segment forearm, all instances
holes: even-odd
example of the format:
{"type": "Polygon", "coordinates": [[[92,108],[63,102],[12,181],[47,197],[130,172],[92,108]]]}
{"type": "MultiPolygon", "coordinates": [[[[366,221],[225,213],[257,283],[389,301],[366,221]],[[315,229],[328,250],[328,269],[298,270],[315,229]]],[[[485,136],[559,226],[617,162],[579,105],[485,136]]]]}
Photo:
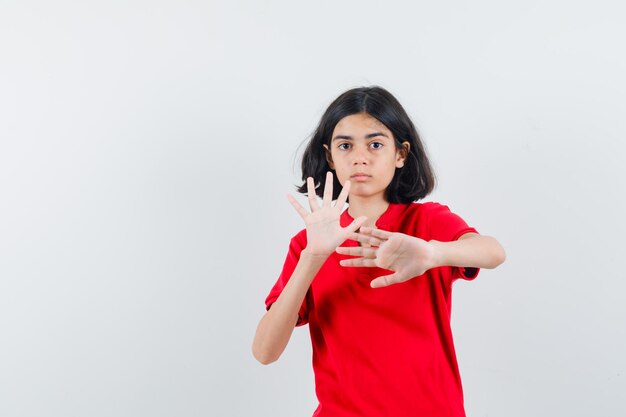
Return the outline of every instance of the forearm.
{"type": "Polygon", "coordinates": [[[262,363],[268,364],[277,360],[284,350],[289,341],[297,322],[298,313],[308,290],[313,280],[327,257],[310,255],[305,248],[302,252],[298,263],[285,287],[278,298],[262,318],[257,328],[252,347],[254,357],[262,363]]]}
{"type": "Polygon", "coordinates": [[[474,235],[451,242],[443,242],[432,240],[430,242],[435,248],[434,262],[435,267],[442,266],[472,267],[481,268],[492,269],[503,263],[506,258],[506,254],[503,248],[495,238],[489,236],[479,235],[474,235]]]}

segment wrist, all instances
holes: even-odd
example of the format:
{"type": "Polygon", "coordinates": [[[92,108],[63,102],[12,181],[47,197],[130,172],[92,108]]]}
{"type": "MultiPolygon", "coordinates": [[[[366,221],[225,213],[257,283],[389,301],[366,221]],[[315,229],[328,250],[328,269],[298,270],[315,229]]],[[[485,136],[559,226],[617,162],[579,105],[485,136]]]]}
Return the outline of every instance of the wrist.
{"type": "Polygon", "coordinates": [[[324,263],[332,253],[320,252],[313,252],[310,248],[306,247],[302,251],[300,255],[300,259],[301,259],[315,263],[319,262],[324,263]]]}
{"type": "Polygon", "coordinates": [[[447,252],[445,242],[434,240],[428,241],[434,249],[432,259],[432,264],[433,262],[432,268],[440,267],[447,265],[447,252]]]}

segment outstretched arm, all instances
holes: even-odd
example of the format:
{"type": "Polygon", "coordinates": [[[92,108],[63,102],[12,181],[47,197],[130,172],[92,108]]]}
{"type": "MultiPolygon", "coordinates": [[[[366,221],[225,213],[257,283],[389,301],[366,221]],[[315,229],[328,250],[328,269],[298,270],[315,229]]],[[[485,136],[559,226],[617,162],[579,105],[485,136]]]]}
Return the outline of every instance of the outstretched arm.
{"type": "Polygon", "coordinates": [[[392,270],[393,274],[374,279],[370,284],[372,288],[382,287],[406,281],[422,274],[430,269],[442,266],[472,267],[492,269],[501,264],[506,258],[505,251],[495,238],[474,233],[466,233],[457,240],[452,242],[428,241],[400,233],[394,233],[362,226],[359,233],[353,233],[350,238],[373,247],[339,247],[335,250],[341,254],[351,255],[359,257],[340,261],[342,266],[377,267],[392,270]]]}
{"type": "Polygon", "coordinates": [[[472,233],[466,233],[455,241],[447,242],[443,242],[432,240],[429,243],[435,246],[435,266],[442,266],[473,267],[491,269],[495,268],[504,262],[506,258],[506,254],[503,248],[500,244],[494,237],[472,233]]]}
{"type": "Polygon", "coordinates": [[[290,194],[288,197],[290,202],[303,219],[306,225],[307,239],[307,246],[301,253],[296,267],[277,300],[272,305],[262,318],[257,328],[253,342],[252,351],[255,358],[263,364],[268,364],[277,360],[285,349],[293,332],[297,320],[299,308],[302,304],[307,291],[315,276],[330,254],[356,230],[362,225],[366,218],[359,217],[346,227],[342,228],[339,221],[342,209],[347,199],[350,188],[350,182],[346,181],[335,205],[331,205],[333,178],[332,173],[328,172],[326,181],[323,199],[321,207],[318,203],[312,178],[307,178],[307,187],[311,212],[306,211],[290,194]]]}

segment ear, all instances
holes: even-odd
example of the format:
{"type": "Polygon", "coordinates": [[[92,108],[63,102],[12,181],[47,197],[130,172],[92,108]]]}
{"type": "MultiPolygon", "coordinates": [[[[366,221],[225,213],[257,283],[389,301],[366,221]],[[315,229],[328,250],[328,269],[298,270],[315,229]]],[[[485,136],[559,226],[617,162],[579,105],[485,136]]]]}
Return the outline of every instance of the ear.
{"type": "Polygon", "coordinates": [[[402,147],[396,151],[396,167],[401,169],[404,165],[410,151],[410,142],[406,141],[402,143],[402,147]]]}
{"type": "Polygon", "coordinates": [[[333,170],[335,169],[332,160],[331,152],[326,144],[323,144],[324,149],[327,162],[328,163],[331,170],[333,170]]]}

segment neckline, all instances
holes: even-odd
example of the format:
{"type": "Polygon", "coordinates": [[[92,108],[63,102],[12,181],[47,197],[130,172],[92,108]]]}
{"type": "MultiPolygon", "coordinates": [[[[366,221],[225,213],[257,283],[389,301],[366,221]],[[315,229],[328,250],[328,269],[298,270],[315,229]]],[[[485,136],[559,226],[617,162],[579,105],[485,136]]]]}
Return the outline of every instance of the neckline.
{"type": "MultiPolygon", "coordinates": [[[[402,212],[409,204],[395,203],[389,203],[387,208],[378,218],[375,223],[376,228],[384,230],[389,230],[390,226],[392,225],[398,214],[402,212]]],[[[348,212],[348,208],[346,208],[342,214],[341,219],[341,226],[345,227],[351,223],[354,219],[348,212]]]]}

